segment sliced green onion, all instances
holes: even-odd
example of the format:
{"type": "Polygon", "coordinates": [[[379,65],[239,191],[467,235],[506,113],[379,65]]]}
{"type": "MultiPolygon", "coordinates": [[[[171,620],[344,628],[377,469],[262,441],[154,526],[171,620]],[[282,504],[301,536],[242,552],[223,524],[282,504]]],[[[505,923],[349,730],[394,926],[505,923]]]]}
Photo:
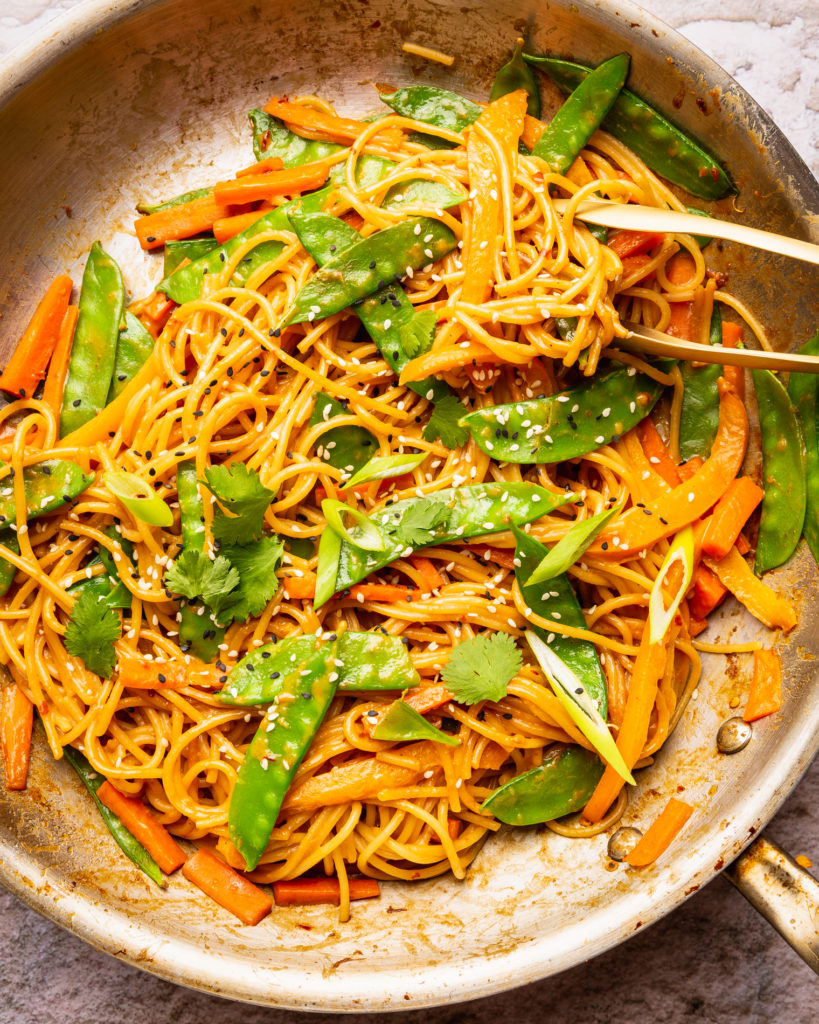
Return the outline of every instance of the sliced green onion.
{"type": "Polygon", "coordinates": [[[104,474],[104,482],[109,491],[139,520],[151,526],[167,527],[173,523],[173,514],[168,506],[153,490],[146,482],[135,474],[125,471],[109,471],[104,474]]]}
{"type": "Polygon", "coordinates": [[[336,533],[342,540],[357,548],[369,551],[383,551],[386,547],[385,539],[379,530],[366,514],[340,501],[333,499],[324,499],[322,503],[322,512],[330,529],[336,533]],[[343,515],[349,515],[359,527],[359,534],[353,535],[343,523],[343,515]]]}
{"type": "Polygon", "coordinates": [[[649,601],[648,621],[650,632],[650,640],[652,644],[661,642],[692,580],[694,568],[694,534],[690,524],[677,533],[666,555],[652,589],[649,601]],[[673,565],[679,561],[683,567],[683,576],[671,600],[669,607],[665,608],[662,590],[663,584],[673,565]]]}
{"type": "Polygon", "coordinates": [[[525,585],[539,584],[561,575],[582,556],[614,516],[620,512],[622,505],[618,504],[612,508],[589,518],[575,523],[561,540],[554,546],[533,571],[525,585]]]}
{"type": "Polygon", "coordinates": [[[372,732],[373,739],[389,741],[422,740],[426,739],[452,746],[460,746],[460,739],[435,727],[403,700],[396,700],[389,708],[372,732]]]}
{"type": "Polygon", "coordinates": [[[314,601],[315,607],[319,607],[331,598],[335,592],[342,541],[341,537],[331,529],[323,532],[319,542],[316,575],[316,585],[314,601]]]}
{"type": "Polygon", "coordinates": [[[635,784],[634,779],[625,763],[597,706],[571,668],[543,641],[532,630],[526,630],[526,638],[546,677],[572,720],[607,764],[628,783],[635,784]]]}
{"type": "Polygon", "coordinates": [[[373,457],[354,474],[344,485],[345,489],[367,482],[395,477],[415,469],[428,457],[426,452],[414,454],[405,454],[383,457],[373,457]]]}

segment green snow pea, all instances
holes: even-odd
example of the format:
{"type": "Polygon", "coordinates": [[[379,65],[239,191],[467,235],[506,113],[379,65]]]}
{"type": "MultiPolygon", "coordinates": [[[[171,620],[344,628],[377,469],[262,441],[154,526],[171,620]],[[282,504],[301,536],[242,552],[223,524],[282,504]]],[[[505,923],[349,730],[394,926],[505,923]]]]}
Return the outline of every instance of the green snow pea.
{"type": "Polygon", "coordinates": [[[597,756],[584,748],[561,745],[552,746],[546,754],[541,765],[517,776],[498,788],[481,806],[482,812],[490,813],[506,824],[517,826],[532,825],[550,821],[581,809],[588,801],[603,774],[605,766],[597,756]]]}
{"type": "Polygon", "coordinates": [[[379,98],[399,115],[459,133],[475,121],[483,110],[482,106],[451,91],[429,86],[410,86],[389,94],[381,94],[379,98]]]}
{"type": "MultiPolygon", "coordinates": [[[[806,511],[803,529],[803,534],[816,562],[819,566],[819,378],[812,374],[801,374],[792,372],[789,379],[788,390],[789,396],[796,409],[802,427],[806,450],[806,511]]],[[[819,331],[815,336],[800,349],[800,353],[810,355],[819,355],[819,331]]]]}
{"type": "Polygon", "coordinates": [[[511,59],[499,69],[495,77],[490,94],[490,102],[510,93],[523,88],[526,92],[528,97],[527,106],[527,113],[534,118],[540,118],[541,106],[539,89],[534,75],[529,65],[523,60],[522,51],[524,40],[518,37],[511,59]]]}
{"type": "Polygon", "coordinates": [[[532,153],[546,162],[554,173],[564,174],[605,118],[621,91],[628,74],[630,63],[630,55],[623,53],[611,58],[599,66],[578,84],[547,126],[535,145],[532,153]]]}
{"type": "MultiPolygon", "coordinates": [[[[719,397],[716,384],[724,369],[719,363],[694,368],[690,362],[684,360],[678,365],[685,385],[681,412],[679,445],[681,460],[686,461],[696,455],[704,459],[709,455],[717,429],[719,413],[719,397]]],[[[718,345],[722,343],[722,321],[718,305],[714,304],[709,333],[709,344],[718,345]]]]}
{"type": "MultiPolygon", "coordinates": [[[[215,622],[208,610],[200,603],[183,602],[180,607],[179,638],[183,651],[189,651],[203,662],[214,662],[219,654],[219,644],[223,642],[225,629],[215,622]]],[[[204,521],[204,508],[197,478],[195,460],[183,460],[177,466],[177,491],[179,503],[183,549],[203,551],[206,537],[204,521]]]]}
{"type": "Polygon", "coordinates": [[[97,792],[102,784],[106,781],[104,776],[96,772],[81,752],[67,745],[63,750],[64,757],[74,770],[83,784],[90,794],[105,824],[116,842],[125,855],[153,881],[159,886],[165,885],[161,870],[149,853],[125,827],[117,816],[98,799],[97,792]]]}
{"type": "MultiPolygon", "coordinates": [[[[0,557],[0,596],[5,596],[9,589],[12,583],[17,570],[13,564],[0,557]]],[[[0,534],[0,543],[16,554],[20,554],[19,543],[16,536],[13,532],[9,531],[0,534]]]]}
{"type": "MultiPolygon", "coordinates": [[[[87,589],[106,602],[107,606],[116,609],[130,609],[132,604],[132,595],[121,579],[114,559],[107,548],[101,547],[87,564],[86,569],[103,563],[105,573],[77,581],[67,590],[76,598],[87,589]]],[[[106,535],[119,544],[128,558],[133,559],[133,544],[119,534],[113,525],[102,530],[106,535]]]]}
{"type": "MultiPolygon", "coordinates": [[[[701,199],[715,200],[737,190],[719,163],[696,142],[638,96],[623,88],[601,126],[634,151],[652,170],[701,199]]],[[[524,55],[525,60],[544,71],[564,93],[571,93],[592,71],[590,67],[552,57],[524,55]]]]}
{"type": "MultiPolygon", "coordinates": [[[[698,245],[700,249],[704,249],[712,242],[712,238],[708,236],[691,234],[691,236],[698,245]]],[[[687,206],[686,208],[687,212],[693,215],[704,217],[710,216],[706,212],[695,207],[687,206]]]]}
{"type": "MultiPolygon", "coordinates": [[[[70,502],[85,490],[94,480],[94,475],[86,475],[78,464],[66,460],[45,460],[24,469],[23,474],[27,519],[32,519],[52,511],[70,502]]],[[[11,477],[6,477],[0,484],[0,527],[15,520],[15,507],[11,477]]]]}
{"type": "Polygon", "coordinates": [[[257,161],[278,156],[283,162],[284,167],[295,167],[326,157],[346,147],[337,144],[302,138],[289,130],[280,120],[259,109],[251,109],[248,114],[253,132],[253,150],[257,161]]]}
{"type": "Polygon", "coordinates": [[[404,701],[399,699],[390,706],[373,730],[372,737],[377,740],[397,742],[417,740],[429,740],[451,746],[459,746],[461,742],[458,738],[436,727],[404,701]]]}
{"type": "Polygon", "coordinates": [[[339,637],[329,636],[319,639],[314,635],[293,636],[258,648],[245,657],[231,670],[228,682],[218,697],[222,703],[233,706],[247,706],[269,703],[286,687],[296,686],[304,671],[323,671],[329,649],[339,691],[402,690],[419,685],[420,681],[403,643],[397,638],[379,633],[345,632],[339,637]]]}
{"type": "MultiPolygon", "coordinates": [[[[535,613],[545,619],[551,619],[573,628],[586,629],[586,622],[569,577],[565,574],[553,578],[546,584],[528,584],[526,581],[548,552],[548,548],[518,528],[512,527],[516,539],[515,562],[515,575],[527,605],[535,613]]],[[[595,647],[591,642],[554,633],[534,625],[530,626],[573,671],[597,705],[604,720],[607,713],[607,684],[595,647]]]]}
{"type": "MultiPolygon", "coordinates": [[[[369,517],[384,538],[385,548],[380,552],[364,550],[346,541],[342,541],[335,584],[335,593],[355,584],[374,571],[390,563],[408,550],[490,534],[532,521],[549,513],[573,498],[571,494],[555,494],[536,485],[525,483],[489,483],[448,489],[420,498],[409,498],[389,505],[369,517]],[[430,522],[441,520],[428,529],[423,528],[414,535],[412,543],[407,544],[405,531],[420,520],[430,522]]],[[[357,527],[349,532],[355,538],[357,527]]]]}
{"type": "Polygon", "coordinates": [[[801,536],[806,514],[807,490],[806,480],[807,464],[805,444],[797,412],[781,382],[769,370],[753,370],[752,375],[757,398],[762,444],[764,497],[762,503],[754,571],[761,574],[786,562],[793,553],[801,536]]]}
{"type": "Polygon", "coordinates": [[[155,344],[153,337],[133,314],[126,312],[123,325],[119,331],[112,379],[106,405],[118,396],[136,374],[151,354],[155,344]]]}
{"type": "Polygon", "coordinates": [[[271,705],[251,743],[239,771],[231,797],[228,818],[229,837],[244,858],[248,870],[254,869],[266,847],[286,794],[297,768],[308,749],[336,692],[337,683],[330,678],[334,675],[334,644],[325,644],[324,655],[306,674],[290,677],[281,688],[277,703],[271,705]]]}
{"type": "MultiPolygon", "coordinates": [[[[352,425],[346,425],[335,428],[324,433],[319,440],[317,447],[321,450],[321,458],[335,468],[350,475],[367,463],[378,447],[378,442],[374,435],[363,427],[352,425]]],[[[331,396],[321,393],[316,398],[309,422],[311,426],[338,416],[343,416],[348,414],[343,405],[331,396]]]]}
{"type": "Polygon", "coordinates": [[[590,380],[562,393],[545,398],[489,407],[470,413],[461,419],[480,448],[496,460],[517,463],[554,463],[586,454],[629,430],[647,416],[664,388],[656,381],[627,367],[590,380]]]}
{"type": "Polygon", "coordinates": [[[342,310],[380,290],[390,282],[440,259],[456,247],[456,238],[452,231],[440,221],[420,216],[392,225],[358,242],[333,257],[297,293],[292,308],[280,326],[322,319],[342,310]]]}
{"type": "Polygon", "coordinates": [[[172,240],[165,243],[163,253],[163,276],[166,278],[176,270],[185,259],[194,262],[217,248],[218,244],[213,236],[180,240],[172,240]]]}
{"type": "Polygon", "coordinates": [[[186,192],[167,200],[152,204],[143,202],[137,204],[137,209],[141,214],[146,215],[152,214],[167,209],[181,205],[206,196],[212,193],[212,187],[208,186],[186,192]]]}
{"type": "Polygon", "coordinates": [[[102,248],[99,242],[95,242],[91,249],[84,272],[79,300],[79,311],[64,388],[60,419],[60,433],[63,437],[95,417],[106,404],[113,376],[120,325],[124,314],[125,291],[121,273],[117,264],[102,248]]]}
{"type": "Polygon", "coordinates": [[[281,538],[285,545],[285,550],[299,558],[306,560],[310,560],[315,554],[316,545],[313,539],[308,537],[291,537],[282,535],[281,538]]]}

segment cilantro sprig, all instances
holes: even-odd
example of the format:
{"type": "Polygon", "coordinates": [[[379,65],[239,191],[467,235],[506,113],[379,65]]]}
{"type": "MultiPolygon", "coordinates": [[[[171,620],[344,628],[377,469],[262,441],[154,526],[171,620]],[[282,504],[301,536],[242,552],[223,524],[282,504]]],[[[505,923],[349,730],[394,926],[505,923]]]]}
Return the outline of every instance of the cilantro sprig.
{"type": "Polygon", "coordinates": [[[505,633],[498,632],[481,634],[458,644],[453,650],[440,676],[459,703],[474,704],[484,700],[499,701],[506,695],[509,683],[521,668],[522,656],[512,637],[505,633]]]}
{"type": "Polygon", "coordinates": [[[67,651],[82,660],[88,670],[104,678],[109,678],[116,663],[115,642],[121,637],[121,621],[119,615],[107,605],[105,597],[85,589],[75,601],[65,631],[64,640],[67,651]]]}
{"type": "Polygon", "coordinates": [[[205,480],[200,481],[216,498],[220,506],[215,509],[212,527],[213,537],[222,544],[246,544],[259,539],[263,532],[264,514],[274,497],[276,492],[264,486],[258,473],[241,463],[234,463],[229,466],[212,466],[205,470],[205,480]]]}
{"type": "Polygon", "coordinates": [[[434,539],[437,528],[447,524],[451,516],[451,510],[442,502],[426,498],[412,503],[406,510],[394,531],[394,535],[400,542],[413,547],[423,546],[429,543],[434,539]]]}
{"type": "Polygon", "coordinates": [[[455,395],[448,395],[436,402],[431,417],[423,431],[423,438],[429,441],[434,441],[439,438],[444,446],[451,449],[462,447],[466,442],[469,435],[467,429],[459,425],[459,420],[466,414],[467,410],[455,395]]]}

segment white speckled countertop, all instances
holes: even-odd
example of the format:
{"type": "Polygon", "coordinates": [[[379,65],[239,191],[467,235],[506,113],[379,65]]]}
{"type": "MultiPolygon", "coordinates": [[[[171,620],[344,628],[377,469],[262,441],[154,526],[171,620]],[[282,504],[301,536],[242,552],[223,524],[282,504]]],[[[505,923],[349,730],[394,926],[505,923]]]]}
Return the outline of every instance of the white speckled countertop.
{"type": "MultiPolygon", "coordinates": [[[[390,1015],[390,1020],[434,1024],[508,1024],[549,1018],[559,1024],[690,1024],[813,1024],[817,1019],[817,978],[725,880],[718,878],[671,915],[618,949],[551,979],[512,992],[457,1006],[390,1015]]],[[[94,950],[0,892],[0,1024],[107,1024],[111,1021],[190,1024],[285,1024],[294,1014],[235,1003],[188,991],[143,973],[94,950]]],[[[724,0],[717,6],[710,0],[643,0],[643,6],[682,32],[732,74],[774,118],[815,173],[819,176],[819,0],[724,0]]],[[[768,828],[768,834],[793,854],[805,854],[819,865],[819,766],[816,762],[768,828]]],[[[81,0],[0,0],[0,58],[53,18],[81,0]]],[[[338,1020],[322,1013],[313,1019],[338,1020]]],[[[363,1021],[366,1015],[354,1015],[347,1020],[363,1021]]]]}

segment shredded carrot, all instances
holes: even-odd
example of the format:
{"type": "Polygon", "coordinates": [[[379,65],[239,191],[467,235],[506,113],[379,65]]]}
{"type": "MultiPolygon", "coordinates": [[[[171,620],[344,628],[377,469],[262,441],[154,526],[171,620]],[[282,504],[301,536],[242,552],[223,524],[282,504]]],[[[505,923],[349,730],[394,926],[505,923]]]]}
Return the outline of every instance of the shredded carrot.
{"type": "Polygon", "coordinates": [[[78,316],[78,307],[70,304],[67,309],[60,328],[58,340],[50,361],[44,385],[42,399],[54,412],[59,418],[65,381],[67,374],[72,344],[78,316]]]}
{"type": "Polygon", "coordinates": [[[319,188],[328,178],[330,169],[325,160],[316,164],[312,163],[262,174],[247,175],[236,179],[217,183],[214,189],[214,195],[217,201],[223,204],[246,204],[283,195],[293,195],[319,188]]]}
{"type": "Polygon", "coordinates": [[[628,230],[620,230],[608,238],[607,245],[612,250],[622,259],[646,253],[651,249],[661,244],[666,236],[660,233],[628,230]]]}
{"type": "Polygon", "coordinates": [[[183,875],[219,904],[247,925],[256,925],[271,912],[274,900],[241,874],[215,856],[212,852],[205,848],[200,848],[182,867],[183,875]]]}
{"type": "Polygon", "coordinates": [[[220,245],[244,231],[257,221],[264,215],[264,211],[254,211],[249,213],[244,213],[218,219],[213,223],[212,230],[214,237],[220,245]]]}
{"type": "Polygon", "coordinates": [[[412,566],[420,572],[424,580],[426,587],[426,592],[430,592],[444,586],[444,580],[436,568],[431,559],[421,556],[415,556],[409,559],[412,566]]]}
{"type": "Polygon", "coordinates": [[[681,481],[677,466],[670,457],[667,447],[659,434],[651,417],[647,417],[638,425],[638,432],[644,451],[654,469],[670,487],[676,487],[681,481]]]}
{"type": "MultiPolygon", "coordinates": [[[[285,122],[290,128],[303,137],[325,141],[345,143],[353,142],[365,131],[371,128],[371,124],[364,122],[329,114],[312,108],[273,97],[264,108],[265,112],[285,122]]],[[[403,133],[394,128],[384,128],[378,134],[382,141],[399,144],[403,138],[403,133]]]]}
{"type": "Polygon", "coordinates": [[[746,722],[751,722],[780,710],[782,705],[781,686],[781,664],[779,656],[773,651],[764,649],[754,650],[754,671],[745,711],[743,717],[746,722]]]}
{"type": "Polygon", "coordinates": [[[792,603],[785,598],[779,596],[769,587],[755,576],[750,567],[735,546],[725,557],[718,561],[706,557],[704,561],[726,587],[747,609],[756,618],[770,628],[782,628],[786,633],[795,627],[798,618],[792,603]]]}
{"type": "Polygon", "coordinates": [[[435,684],[430,686],[416,687],[406,691],[401,699],[421,715],[426,714],[453,700],[453,694],[442,684],[435,684]]]}
{"type": "Polygon", "coordinates": [[[215,221],[230,214],[230,209],[226,204],[217,200],[212,194],[135,219],[134,226],[141,248],[148,250],[162,247],[167,241],[189,238],[202,232],[210,230],[215,221]]]}
{"type": "Polygon", "coordinates": [[[498,357],[489,349],[478,343],[470,343],[467,349],[459,345],[446,347],[434,352],[430,351],[409,361],[400,374],[399,382],[403,384],[421,380],[431,375],[442,373],[459,368],[468,363],[496,363],[498,357]]]}
{"type": "Polygon", "coordinates": [[[191,685],[218,688],[218,673],[213,666],[198,663],[193,660],[189,663],[158,661],[152,661],[128,654],[124,655],[120,653],[117,663],[118,676],[124,687],[139,689],[155,689],[178,690],[191,685]]]}
{"type": "Polygon", "coordinates": [[[704,620],[718,606],[727,594],[727,589],[707,566],[699,565],[694,575],[692,593],[688,601],[689,612],[693,619],[704,620]]]}
{"type": "Polygon", "coordinates": [[[513,551],[482,545],[473,544],[468,546],[469,550],[479,555],[486,561],[490,561],[506,569],[515,569],[513,551]]]}
{"type": "MultiPolygon", "coordinates": [[[[338,904],[340,900],[340,884],[337,878],[303,878],[287,881],[278,881],[273,883],[276,906],[300,906],[320,904],[338,904]]],[[[350,901],[380,897],[380,888],[377,880],[369,878],[348,878],[350,901]]]]}
{"type": "Polygon", "coordinates": [[[107,779],[96,793],[101,802],[120,819],[122,823],[153,857],[163,872],[170,874],[185,863],[186,856],[165,827],[156,820],[141,799],[123,795],[107,779]]]}
{"type": "Polygon", "coordinates": [[[292,576],[285,577],[283,581],[284,590],[288,599],[295,600],[311,599],[315,597],[316,585],[316,576],[312,573],[305,573],[302,577],[292,576]]]}
{"type": "Polygon", "coordinates": [[[409,586],[376,583],[370,584],[363,583],[352,587],[350,591],[350,596],[358,601],[390,603],[401,602],[410,602],[423,596],[423,592],[409,586]]]}
{"type": "Polygon", "coordinates": [[[284,165],[282,159],[278,157],[268,157],[236,172],[236,178],[252,175],[255,175],[282,169],[284,165]]]}
{"type": "Polygon", "coordinates": [[[30,757],[33,722],[33,704],[17,684],[13,683],[0,690],[0,739],[2,743],[5,784],[7,790],[24,790],[26,786],[30,757]]]}
{"type": "MultiPolygon", "coordinates": [[[[742,327],[730,322],[722,322],[722,345],[727,348],[737,348],[745,335],[742,327]]],[[[733,366],[725,364],[723,370],[723,375],[729,380],[739,396],[744,399],[745,391],[745,369],[740,366],[733,366]]]]}
{"type": "Polygon", "coordinates": [[[743,527],[764,496],[764,492],[750,477],[744,476],[734,480],[707,519],[701,545],[704,554],[718,560],[726,556],[734,545],[743,527]]]}
{"type": "Polygon", "coordinates": [[[644,867],[654,862],[663,854],[694,812],[693,806],[672,797],[659,816],[649,827],[625,860],[633,867],[644,867]]]}
{"type": "Polygon", "coordinates": [[[19,397],[31,396],[45,375],[45,371],[59,340],[62,324],[67,312],[73,285],[72,279],[67,275],[60,275],[50,285],[35,311],[0,378],[0,388],[19,397]]]}

